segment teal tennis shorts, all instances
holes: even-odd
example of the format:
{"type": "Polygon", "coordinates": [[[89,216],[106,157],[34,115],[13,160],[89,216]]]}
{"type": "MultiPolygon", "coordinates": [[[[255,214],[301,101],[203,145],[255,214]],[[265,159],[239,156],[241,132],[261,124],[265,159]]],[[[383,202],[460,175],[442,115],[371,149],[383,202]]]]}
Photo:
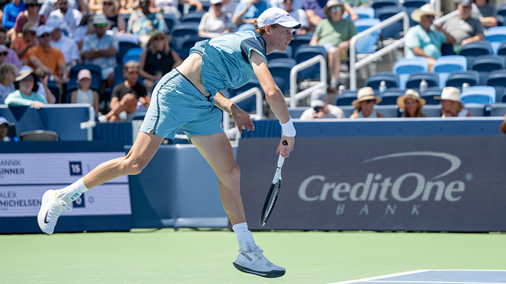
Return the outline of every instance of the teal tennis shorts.
{"type": "Polygon", "coordinates": [[[223,132],[221,125],[222,118],[222,114],[221,110],[214,106],[214,99],[209,99],[204,95],[189,81],[180,73],[175,68],[172,71],[164,76],[156,86],[152,94],[150,105],[140,129],[140,131],[150,134],[152,130],[154,135],[166,138],[173,139],[179,128],[184,131],[189,140],[196,135],[208,135],[223,132]]]}

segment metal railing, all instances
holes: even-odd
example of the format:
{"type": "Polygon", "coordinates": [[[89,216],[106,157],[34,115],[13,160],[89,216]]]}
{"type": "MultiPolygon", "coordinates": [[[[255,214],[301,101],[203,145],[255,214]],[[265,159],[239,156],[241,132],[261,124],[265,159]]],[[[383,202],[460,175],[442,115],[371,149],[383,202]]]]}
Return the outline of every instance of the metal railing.
{"type": "MultiPolygon", "coordinates": [[[[263,93],[259,88],[255,87],[229,99],[236,104],[254,95],[256,96],[256,114],[251,117],[254,119],[263,119],[263,93]]],[[[223,128],[227,136],[230,138],[239,134],[237,127],[230,128],[230,123],[231,115],[224,111],[223,116],[223,128]]]]}
{"type": "Polygon", "coordinates": [[[291,70],[290,75],[290,99],[289,97],[290,104],[290,108],[295,108],[297,105],[297,101],[298,101],[308,96],[315,90],[320,88],[327,89],[327,63],[325,59],[321,54],[294,66],[291,70]],[[297,74],[299,71],[307,68],[320,62],[320,82],[313,86],[298,93],[296,93],[297,89],[297,74]]]}

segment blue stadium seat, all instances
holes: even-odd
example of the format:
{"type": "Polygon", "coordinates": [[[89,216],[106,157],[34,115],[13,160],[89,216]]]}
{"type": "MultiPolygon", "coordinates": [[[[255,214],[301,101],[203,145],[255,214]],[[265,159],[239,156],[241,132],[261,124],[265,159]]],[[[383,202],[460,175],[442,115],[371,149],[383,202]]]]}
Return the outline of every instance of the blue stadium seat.
{"type": "Polygon", "coordinates": [[[75,66],[71,69],[69,77],[69,81],[67,84],[67,93],[69,93],[71,89],[77,89],[78,84],[77,80],[79,71],[83,69],[86,69],[90,71],[92,77],[92,81],[90,87],[92,89],[100,93],[100,89],[102,81],[101,69],[99,66],[90,64],[81,64],[75,66]]]}
{"type": "MultiPolygon", "coordinates": [[[[370,19],[375,18],[375,11],[373,8],[369,7],[353,7],[354,12],[359,16],[359,19],[370,19]]],[[[351,19],[349,13],[346,13],[345,19],[351,19]]]]}
{"type": "Polygon", "coordinates": [[[442,89],[440,89],[437,87],[433,87],[431,88],[427,88],[421,95],[420,93],[420,97],[425,99],[426,101],[426,105],[439,105],[440,103],[440,98],[442,91],[442,89]]]}
{"type": "Polygon", "coordinates": [[[301,45],[309,44],[310,41],[312,37],[312,34],[304,34],[302,35],[294,35],[294,39],[290,42],[290,46],[292,47],[292,53],[294,54],[301,45]]]}
{"type": "Polygon", "coordinates": [[[502,26],[498,27],[491,27],[487,29],[485,36],[485,41],[486,41],[490,42],[492,47],[493,53],[497,55],[497,52],[501,43],[506,40],[506,27],[502,26]]]}
{"type": "Polygon", "coordinates": [[[386,88],[399,88],[399,76],[398,74],[390,73],[380,73],[372,75],[368,78],[365,84],[365,86],[366,86],[373,88],[377,92],[382,81],[385,81],[386,88]]]}
{"type": "Polygon", "coordinates": [[[182,16],[180,20],[182,24],[183,23],[195,23],[199,24],[204,13],[200,12],[190,12],[187,14],[182,16]]]}
{"type": "Polygon", "coordinates": [[[497,55],[504,56],[506,56],[506,41],[503,41],[500,45],[498,51],[497,50],[497,55]]]}
{"type": "Polygon", "coordinates": [[[178,21],[174,14],[170,13],[163,13],[163,15],[165,22],[167,26],[167,31],[169,31],[170,32],[173,28],[178,22],[178,21]]]}
{"type": "Polygon", "coordinates": [[[210,39],[208,38],[204,38],[197,35],[195,36],[191,36],[185,37],[182,41],[180,49],[178,49],[178,52],[184,61],[188,56],[191,48],[195,46],[195,43],[200,41],[210,39]]]}
{"type": "Polygon", "coordinates": [[[291,70],[296,64],[295,59],[275,59],[268,62],[268,68],[271,73],[276,84],[284,94],[289,94],[290,90],[290,74],[291,70]]]}
{"type": "Polygon", "coordinates": [[[468,103],[464,105],[466,106],[465,107],[470,114],[475,117],[480,117],[485,116],[485,112],[486,106],[483,104],[472,103],[468,103]]]}
{"type": "Polygon", "coordinates": [[[392,118],[399,117],[400,115],[399,109],[396,103],[395,104],[385,105],[381,105],[381,102],[380,105],[376,105],[373,109],[382,114],[386,117],[388,118],[392,118]]]}
{"type": "Polygon", "coordinates": [[[117,65],[119,66],[115,67],[114,76],[114,86],[115,86],[120,83],[124,81],[125,80],[123,72],[123,66],[121,65],[117,65]]]}
{"type": "Polygon", "coordinates": [[[416,7],[408,7],[404,6],[405,9],[407,14],[409,15],[409,21],[410,27],[412,27],[418,25],[418,22],[414,21],[411,17],[410,15],[411,15],[414,10],[419,9],[416,7]]]}
{"type": "Polygon", "coordinates": [[[127,25],[128,25],[128,22],[131,14],[120,14],[125,20],[127,25]]]}
{"type": "Polygon", "coordinates": [[[292,48],[289,44],[285,52],[277,51],[275,51],[268,55],[267,54],[267,59],[270,63],[271,60],[277,59],[281,59],[292,58],[292,48]]]}
{"type": "Polygon", "coordinates": [[[393,73],[399,74],[399,87],[404,90],[406,82],[409,77],[409,74],[416,72],[428,72],[428,62],[426,58],[422,57],[417,57],[413,58],[402,58],[397,61],[393,68],[393,73]]]}
{"type": "Polygon", "coordinates": [[[178,25],[174,26],[170,33],[173,38],[178,37],[180,37],[198,35],[198,24],[189,22],[191,23],[182,23],[178,25]]]}
{"type": "Polygon", "coordinates": [[[335,101],[335,105],[340,106],[351,106],[351,103],[355,100],[357,99],[358,90],[353,90],[355,91],[349,90],[345,90],[344,92],[337,97],[335,101]]]}
{"type": "Polygon", "coordinates": [[[406,89],[414,89],[419,88],[422,81],[423,80],[425,80],[427,84],[427,87],[438,87],[439,85],[439,79],[438,75],[434,73],[420,72],[415,72],[410,74],[408,79],[406,83],[406,89]]]}
{"type": "Polygon", "coordinates": [[[502,16],[505,17],[506,15],[506,4],[503,4],[497,8],[497,14],[502,16]]]}
{"type": "Polygon", "coordinates": [[[500,101],[500,97],[506,87],[506,70],[502,69],[503,70],[497,70],[490,72],[488,76],[485,81],[485,85],[494,87],[496,90],[496,101],[500,101]]]}
{"type": "Polygon", "coordinates": [[[130,49],[135,48],[139,48],[139,45],[131,42],[119,42],[119,50],[116,55],[116,59],[118,64],[122,64],[123,62],[123,58],[130,49]]]}
{"type": "Polygon", "coordinates": [[[506,114],[506,104],[502,103],[496,104],[498,103],[494,104],[493,104],[490,106],[491,108],[490,116],[499,116],[504,117],[506,114]]]}
{"type": "MultiPolygon", "coordinates": [[[[400,20],[395,23],[383,28],[381,32],[383,39],[387,39],[392,38],[397,39],[401,37],[400,33],[403,29],[403,22],[404,21],[400,20]]],[[[403,7],[395,6],[388,6],[376,10],[376,17],[382,21],[384,21],[393,16],[401,12],[405,12],[407,10],[403,7]]]]}
{"type": "Polygon", "coordinates": [[[475,41],[462,46],[459,55],[466,56],[474,56],[489,55],[493,54],[492,46],[490,42],[486,41],[475,41]]]}
{"type": "Polygon", "coordinates": [[[384,7],[391,6],[398,6],[399,3],[398,0],[374,0],[371,6],[372,8],[376,10],[380,9],[384,7]]]}
{"type": "Polygon", "coordinates": [[[427,0],[405,0],[402,5],[405,7],[408,7],[419,8],[424,5],[429,3],[429,1],[427,0]]]}
{"type": "MultiPolygon", "coordinates": [[[[54,95],[55,99],[55,103],[60,103],[60,96],[61,96],[59,87],[58,87],[54,81],[48,80],[48,84],[47,82],[48,87],[53,95],[54,95]]],[[[70,103],[70,101],[65,101],[62,103],[70,103]]]]}
{"type": "Polygon", "coordinates": [[[499,100],[497,101],[496,99],[496,102],[501,103],[506,103],[506,90],[504,90],[499,96],[499,100]]]}
{"type": "MultiPolygon", "coordinates": [[[[318,55],[322,55],[327,60],[327,54],[325,50],[322,46],[301,45],[294,54],[294,58],[298,64],[310,59],[318,55]]],[[[318,79],[320,76],[320,64],[316,64],[298,72],[298,76],[300,80],[311,79],[318,79]]]]}
{"type": "Polygon", "coordinates": [[[382,93],[378,92],[378,96],[382,98],[382,101],[378,104],[381,105],[396,105],[397,103],[397,98],[404,95],[405,91],[397,88],[390,88],[392,89],[387,89],[382,93]]]}
{"type": "Polygon", "coordinates": [[[479,84],[480,80],[480,76],[478,72],[476,71],[468,71],[464,72],[451,72],[446,82],[446,86],[449,87],[449,86],[454,87],[461,89],[462,89],[462,85],[465,83],[469,84],[469,86],[476,86],[479,84]]]}
{"type": "MultiPolygon", "coordinates": [[[[233,90],[233,92],[231,92],[231,97],[237,96],[238,95],[252,88],[256,87],[260,89],[261,91],[263,90],[257,78],[253,77],[248,83],[241,87],[237,89],[233,90]]],[[[236,104],[240,107],[240,108],[247,112],[254,112],[256,109],[256,96],[252,96],[236,104]]]]}
{"type": "Polygon", "coordinates": [[[467,59],[463,56],[454,56],[442,56],[437,58],[436,62],[433,67],[433,72],[437,73],[439,77],[439,88],[443,88],[446,84],[446,81],[451,72],[460,71],[467,71],[467,59]]]}
{"type": "Polygon", "coordinates": [[[123,65],[129,61],[133,60],[134,61],[139,62],[140,55],[141,55],[144,49],[142,48],[131,48],[133,49],[129,49],[123,58],[122,63],[123,65]]]}
{"type": "Polygon", "coordinates": [[[475,57],[470,70],[474,70],[480,72],[490,72],[496,70],[504,69],[505,67],[505,61],[503,56],[486,55],[480,56],[475,57]]]}
{"type": "Polygon", "coordinates": [[[462,92],[460,97],[462,102],[465,104],[469,103],[480,104],[491,104],[495,103],[496,96],[494,88],[489,86],[473,86],[471,87],[465,88],[462,92]]]}
{"type": "Polygon", "coordinates": [[[441,106],[440,104],[436,105],[432,105],[426,104],[427,105],[423,106],[421,110],[422,112],[423,113],[429,117],[441,117],[441,106]]]}
{"type": "MultiPolygon", "coordinates": [[[[356,53],[374,53],[376,50],[377,44],[381,30],[378,30],[373,33],[357,40],[356,45],[356,53]]],[[[353,22],[355,26],[357,34],[366,30],[380,23],[380,19],[359,19],[353,22]]]]}

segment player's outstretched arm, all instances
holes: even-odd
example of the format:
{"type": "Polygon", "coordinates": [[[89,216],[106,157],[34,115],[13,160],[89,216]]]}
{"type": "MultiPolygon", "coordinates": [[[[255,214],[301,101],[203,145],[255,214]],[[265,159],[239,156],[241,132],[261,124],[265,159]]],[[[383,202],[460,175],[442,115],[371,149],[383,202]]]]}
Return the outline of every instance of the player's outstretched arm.
{"type": "Polygon", "coordinates": [[[224,111],[230,114],[234,120],[235,123],[238,128],[239,132],[242,133],[242,130],[246,129],[247,131],[254,130],[254,125],[251,120],[250,115],[237,106],[237,105],[227,98],[219,91],[215,96],[215,105],[224,111]]]}

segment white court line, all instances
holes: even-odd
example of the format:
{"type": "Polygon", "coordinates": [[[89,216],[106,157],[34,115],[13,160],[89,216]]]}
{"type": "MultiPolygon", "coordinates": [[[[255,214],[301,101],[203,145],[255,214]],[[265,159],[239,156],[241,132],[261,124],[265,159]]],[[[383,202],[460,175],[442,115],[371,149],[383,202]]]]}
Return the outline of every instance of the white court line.
{"type": "Polygon", "coordinates": [[[424,272],[431,271],[429,270],[414,270],[416,271],[411,271],[399,273],[392,274],[379,276],[368,278],[361,279],[357,280],[354,280],[342,282],[329,283],[332,284],[348,284],[360,282],[365,281],[376,280],[389,277],[401,276],[406,275],[424,272]]]}

